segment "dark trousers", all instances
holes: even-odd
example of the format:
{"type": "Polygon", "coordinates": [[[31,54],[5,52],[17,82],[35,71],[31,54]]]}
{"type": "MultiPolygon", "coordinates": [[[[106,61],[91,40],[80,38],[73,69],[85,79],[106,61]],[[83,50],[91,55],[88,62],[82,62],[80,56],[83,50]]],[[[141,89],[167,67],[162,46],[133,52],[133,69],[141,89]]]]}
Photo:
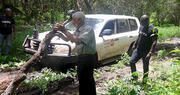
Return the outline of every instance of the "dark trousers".
{"type": "Polygon", "coordinates": [[[10,52],[12,40],[12,34],[6,35],[4,35],[0,33],[0,54],[2,54],[2,50],[4,41],[6,41],[6,50],[5,54],[8,54],[10,52]]]}
{"type": "Polygon", "coordinates": [[[139,78],[135,75],[134,76],[134,72],[136,72],[136,65],[135,65],[138,60],[142,58],[143,62],[143,66],[144,74],[143,79],[147,78],[148,76],[149,67],[149,63],[150,57],[148,58],[146,58],[146,56],[148,53],[148,51],[138,51],[136,48],[133,52],[132,56],[131,57],[130,63],[131,71],[133,78],[135,79],[139,78]]]}
{"type": "Polygon", "coordinates": [[[79,83],[79,94],[82,95],[96,95],[96,90],[94,77],[93,75],[94,67],[96,60],[95,56],[93,55],[80,55],[79,57],[79,61],[77,67],[77,71],[79,83]]]}

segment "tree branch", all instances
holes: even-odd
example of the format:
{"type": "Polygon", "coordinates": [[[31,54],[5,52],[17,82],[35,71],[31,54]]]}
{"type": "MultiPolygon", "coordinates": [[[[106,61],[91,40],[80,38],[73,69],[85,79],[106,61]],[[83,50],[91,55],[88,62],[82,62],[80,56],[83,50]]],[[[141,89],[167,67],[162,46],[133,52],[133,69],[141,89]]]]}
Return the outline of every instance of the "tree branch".
{"type": "Polygon", "coordinates": [[[6,89],[2,95],[12,95],[19,86],[21,82],[22,82],[26,79],[26,75],[28,71],[28,69],[36,64],[37,62],[40,58],[40,56],[46,55],[46,51],[48,47],[48,46],[50,43],[52,39],[56,34],[54,31],[52,31],[48,33],[40,44],[38,51],[32,56],[32,58],[27,61],[20,69],[15,77],[11,82],[10,84],[6,89]]]}

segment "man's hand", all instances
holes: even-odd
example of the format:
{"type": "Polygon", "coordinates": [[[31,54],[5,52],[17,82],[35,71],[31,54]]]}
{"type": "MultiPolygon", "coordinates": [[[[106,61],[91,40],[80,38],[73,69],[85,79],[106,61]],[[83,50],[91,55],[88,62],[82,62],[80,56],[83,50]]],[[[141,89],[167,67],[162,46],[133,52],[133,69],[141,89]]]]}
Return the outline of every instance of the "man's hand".
{"type": "Polygon", "coordinates": [[[146,58],[150,58],[152,53],[153,52],[149,52],[146,56],[146,58]]]}
{"type": "Polygon", "coordinates": [[[133,51],[136,47],[136,45],[134,43],[132,49],[133,51]]]}
{"type": "Polygon", "coordinates": [[[54,26],[53,30],[55,31],[59,31],[58,30],[62,32],[65,32],[65,28],[63,24],[56,23],[54,26]]]}
{"type": "Polygon", "coordinates": [[[59,29],[59,25],[61,24],[57,23],[56,23],[53,28],[54,31],[58,31],[59,29]]]}

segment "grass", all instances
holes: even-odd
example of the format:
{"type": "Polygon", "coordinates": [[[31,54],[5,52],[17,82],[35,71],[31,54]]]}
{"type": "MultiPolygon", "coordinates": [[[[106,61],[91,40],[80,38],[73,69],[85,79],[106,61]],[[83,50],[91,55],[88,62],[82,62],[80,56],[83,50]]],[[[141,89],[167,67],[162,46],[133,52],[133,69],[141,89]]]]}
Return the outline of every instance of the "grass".
{"type": "Polygon", "coordinates": [[[164,40],[168,38],[179,37],[180,37],[180,27],[174,26],[170,26],[172,27],[158,27],[159,32],[158,35],[159,33],[159,38],[160,40],[164,40]]]}

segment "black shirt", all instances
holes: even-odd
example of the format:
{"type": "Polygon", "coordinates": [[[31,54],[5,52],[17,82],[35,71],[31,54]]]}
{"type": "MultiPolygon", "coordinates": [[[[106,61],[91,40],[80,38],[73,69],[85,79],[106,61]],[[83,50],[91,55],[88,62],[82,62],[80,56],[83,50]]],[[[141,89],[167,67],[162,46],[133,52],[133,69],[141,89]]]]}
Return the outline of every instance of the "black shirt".
{"type": "Polygon", "coordinates": [[[137,49],[138,51],[146,53],[149,52],[150,48],[151,50],[152,43],[155,42],[153,41],[157,39],[158,35],[157,36],[158,30],[152,26],[147,27],[149,28],[145,28],[142,26],[140,27],[139,38],[137,44],[137,49]]]}
{"type": "Polygon", "coordinates": [[[12,17],[4,16],[0,16],[0,33],[4,35],[7,35],[12,33],[12,25],[16,23],[15,22],[13,18],[12,17]]]}

